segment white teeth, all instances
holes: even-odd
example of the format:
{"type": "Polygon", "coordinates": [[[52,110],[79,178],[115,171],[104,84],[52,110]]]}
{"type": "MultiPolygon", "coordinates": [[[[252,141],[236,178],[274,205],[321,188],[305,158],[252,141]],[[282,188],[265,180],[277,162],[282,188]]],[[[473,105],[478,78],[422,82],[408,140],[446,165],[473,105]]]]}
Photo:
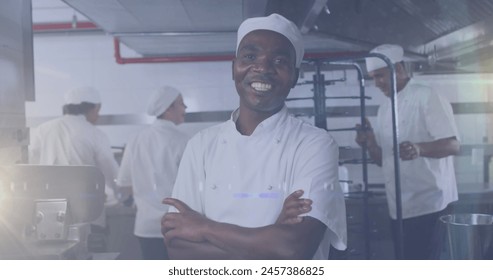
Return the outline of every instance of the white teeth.
{"type": "Polygon", "coordinates": [[[267,91],[271,89],[272,85],[270,84],[263,83],[259,82],[254,82],[250,85],[257,91],[267,91]]]}

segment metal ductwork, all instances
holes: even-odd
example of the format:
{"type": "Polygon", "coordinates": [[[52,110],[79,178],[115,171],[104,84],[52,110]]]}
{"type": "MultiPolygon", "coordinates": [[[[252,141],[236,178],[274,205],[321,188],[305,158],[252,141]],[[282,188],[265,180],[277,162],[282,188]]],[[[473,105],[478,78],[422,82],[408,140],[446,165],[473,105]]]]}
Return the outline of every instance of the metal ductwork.
{"type": "Polygon", "coordinates": [[[367,51],[380,43],[391,43],[402,45],[406,51],[406,58],[419,64],[418,70],[425,72],[442,71],[489,71],[493,55],[490,45],[493,35],[492,25],[493,15],[493,0],[477,0],[473,1],[453,0],[254,0],[151,0],[144,1],[121,0],[62,0],[96,24],[107,33],[117,38],[120,42],[144,57],[220,56],[233,54],[236,40],[235,33],[238,26],[246,18],[277,13],[282,14],[297,24],[304,34],[307,53],[330,53],[345,52],[354,53],[367,51]]]}

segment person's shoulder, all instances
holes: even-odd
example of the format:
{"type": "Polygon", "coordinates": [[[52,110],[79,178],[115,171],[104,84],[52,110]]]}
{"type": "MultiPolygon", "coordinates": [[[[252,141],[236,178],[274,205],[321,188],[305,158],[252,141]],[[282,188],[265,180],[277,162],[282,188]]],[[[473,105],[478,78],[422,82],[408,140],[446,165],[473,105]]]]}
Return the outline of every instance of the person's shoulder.
{"type": "Polygon", "coordinates": [[[226,129],[230,125],[229,121],[224,122],[220,123],[219,123],[203,129],[199,131],[196,135],[207,136],[211,136],[216,135],[220,133],[226,129]]]}
{"type": "Polygon", "coordinates": [[[224,122],[222,123],[216,124],[209,127],[203,129],[199,131],[191,137],[189,142],[195,143],[199,142],[201,143],[208,142],[216,138],[221,133],[227,129],[229,124],[228,122],[224,122]]]}
{"type": "Polygon", "coordinates": [[[415,94],[417,93],[419,96],[428,97],[433,94],[434,94],[431,87],[425,82],[421,81],[417,81],[413,79],[411,80],[410,80],[407,86],[409,89],[410,90],[415,94]]]}
{"type": "Polygon", "coordinates": [[[191,137],[191,135],[181,130],[177,130],[176,134],[176,138],[181,140],[185,140],[188,141],[191,137]]]}
{"type": "Polygon", "coordinates": [[[292,115],[289,115],[287,119],[288,124],[290,129],[297,129],[301,131],[304,134],[309,133],[307,134],[325,135],[327,131],[323,129],[319,128],[315,126],[311,123],[302,119],[296,117],[292,115]]]}
{"type": "Polygon", "coordinates": [[[40,132],[48,131],[54,129],[60,125],[62,123],[63,119],[62,117],[56,117],[56,118],[49,120],[38,125],[34,128],[35,131],[40,132]]]}
{"type": "Polygon", "coordinates": [[[433,106],[437,104],[437,102],[442,103],[450,103],[446,98],[439,93],[433,90],[434,89],[424,82],[419,81],[421,82],[413,82],[411,86],[412,86],[416,97],[420,97],[421,105],[428,106],[433,106]]]}
{"type": "Polygon", "coordinates": [[[180,130],[176,129],[170,139],[169,143],[173,144],[172,145],[172,146],[176,146],[184,148],[190,140],[191,139],[191,135],[182,130],[180,130]]]}
{"type": "Polygon", "coordinates": [[[101,129],[95,125],[91,124],[92,123],[87,123],[86,128],[92,132],[95,137],[95,140],[98,141],[103,140],[107,142],[108,141],[109,141],[108,135],[101,129]]]}
{"type": "Polygon", "coordinates": [[[315,126],[307,121],[302,120],[290,115],[288,119],[290,129],[298,130],[295,133],[301,137],[305,141],[323,141],[326,143],[330,143],[334,142],[334,140],[330,133],[326,130],[315,126]]]}
{"type": "Polygon", "coordinates": [[[435,99],[440,97],[437,93],[433,92],[432,88],[425,82],[423,81],[417,81],[413,79],[408,83],[406,87],[408,92],[409,92],[409,97],[417,101],[416,104],[420,106],[425,106],[429,105],[430,99],[435,99]]]}
{"type": "Polygon", "coordinates": [[[147,127],[146,127],[130,134],[126,144],[126,147],[131,147],[137,144],[142,138],[145,133],[148,129],[147,127]]]}
{"type": "Polygon", "coordinates": [[[130,135],[129,141],[139,141],[139,139],[146,138],[155,133],[156,133],[152,125],[145,125],[141,127],[140,127],[130,135]]]}
{"type": "Polygon", "coordinates": [[[311,156],[324,157],[328,160],[332,160],[334,155],[338,155],[338,144],[329,132],[326,130],[315,126],[311,123],[293,117],[289,119],[290,124],[285,131],[284,134],[285,139],[289,142],[290,149],[294,149],[299,154],[305,156],[311,156]]]}

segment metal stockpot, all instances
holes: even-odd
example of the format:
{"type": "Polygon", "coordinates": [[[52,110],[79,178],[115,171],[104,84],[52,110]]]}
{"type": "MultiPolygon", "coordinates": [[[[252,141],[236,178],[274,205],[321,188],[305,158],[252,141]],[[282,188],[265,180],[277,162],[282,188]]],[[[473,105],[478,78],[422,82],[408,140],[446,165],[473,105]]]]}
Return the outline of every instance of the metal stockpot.
{"type": "Polygon", "coordinates": [[[441,222],[445,224],[446,228],[450,255],[451,259],[493,259],[493,215],[483,214],[455,214],[440,217],[441,222]]]}

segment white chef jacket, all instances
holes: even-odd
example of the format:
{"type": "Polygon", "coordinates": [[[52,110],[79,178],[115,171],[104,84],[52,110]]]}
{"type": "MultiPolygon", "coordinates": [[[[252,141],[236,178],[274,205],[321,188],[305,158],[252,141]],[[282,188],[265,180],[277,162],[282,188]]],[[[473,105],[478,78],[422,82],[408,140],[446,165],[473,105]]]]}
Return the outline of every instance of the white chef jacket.
{"type": "MultiPolygon", "coordinates": [[[[115,179],[118,171],[118,165],[113,156],[107,136],[100,130],[92,124],[87,121],[85,115],[65,115],[56,119],[47,122],[40,125],[34,129],[31,135],[31,142],[29,147],[30,155],[30,163],[34,164],[53,165],[90,165],[98,167],[104,175],[106,186],[114,190],[116,189],[115,179]]],[[[105,211],[94,223],[105,227],[105,211]]]]}
{"type": "MultiPolygon", "coordinates": [[[[400,176],[402,199],[402,218],[409,218],[428,214],[442,210],[450,203],[458,199],[457,187],[452,156],[439,159],[420,157],[414,160],[404,161],[400,160],[400,176]]],[[[399,137],[398,142],[409,141],[413,143],[428,142],[455,136],[459,141],[459,135],[454,120],[451,105],[441,96],[432,92],[430,88],[416,83],[411,79],[405,87],[397,95],[399,137]]],[[[384,104],[379,108],[377,116],[376,137],[377,143],[382,149],[382,164],[386,188],[387,199],[391,218],[396,219],[396,205],[395,182],[392,134],[391,99],[387,98],[384,104]]]]}
{"type": "Polygon", "coordinates": [[[182,200],[193,209],[215,221],[234,224],[244,227],[259,227],[274,224],[281,211],[285,198],[295,190],[302,189],[306,192],[303,197],[313,199],[312,209],[307,215],[319,220],[327,226],[326,232],[313,259],[327,259],[331,243],[336,248],[342,250],[346,248],[346,222],[344,197],[338,181],[338,146],[331,136],[325,131],[288,115],[285,105],[281,111],[260,123],[250,137],[242,135],[237,131],[235,124],[239,111],[233,113],[231,120],[219,125],[201,131],[190,140],[184,153],[173,192],[173,197],[182,200]]]}
{"type": "Polygon", "coordinates": [[[136,236],[148,238],[162,238],[160,223],[162,216],[169,210],[167,205],[162,204],[163,199],[171,196],[172,191],[181,158],[187,142],[190,138],[185,133],[181,132],[173,122],[161,119],[156,119],[152,125],[142,131],[127,143],[117,180],[117,183],[121,186],[132,186],[135,202],[137,209],[134,232],[136,236]]]}

